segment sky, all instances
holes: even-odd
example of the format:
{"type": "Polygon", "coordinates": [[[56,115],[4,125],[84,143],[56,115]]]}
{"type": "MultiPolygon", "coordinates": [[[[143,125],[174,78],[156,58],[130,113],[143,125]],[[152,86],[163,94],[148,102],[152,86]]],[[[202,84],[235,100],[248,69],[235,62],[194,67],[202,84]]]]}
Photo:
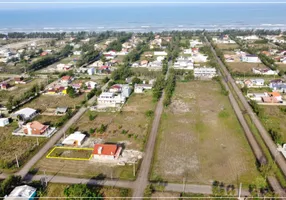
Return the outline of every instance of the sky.
{"type": "Polygon", "coordinates": [[[244,3],[242,4],[251,3],[281,3],[286,4],[286,0],[0,0],[0,10],[22,10],[37,9],[41,9],[74,8],[89,7],[94,6],[92,7],[105,6],[131,6],[154,5],[154,4],[161,5],[159,4],[169,5],[186,3],[190,4],[205,3],[210,4],[214,4],[218,3],[221,4],[244,3]]]}

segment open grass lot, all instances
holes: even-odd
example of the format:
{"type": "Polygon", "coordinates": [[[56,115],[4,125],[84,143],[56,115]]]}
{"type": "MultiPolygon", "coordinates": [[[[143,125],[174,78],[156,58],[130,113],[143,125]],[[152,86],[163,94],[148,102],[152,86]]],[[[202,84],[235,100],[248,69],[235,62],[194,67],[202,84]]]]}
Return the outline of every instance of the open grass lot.
{"type": "Polygon", "coordinates": [[[286,64],[280,63],[278,65],[278,69],[283,70],[285,71],[286,69],[286,64]]]}
{"type": "Polygon", "coordinates": [[[60,95],[42,95],[39,97],[24,105],[24,107],[29,107],[35,109],[40,109],[38,110],[44,111],[48,108],[67,107],[73,108],[78,105],[84,100],[85,100],[85,94],[83,94],[77,97],[73,98],[72,98],[67,95],[64,96],[60,95]]]}
{"type": "Polygon", "coordinates": [[[48,156],[49,158],[53,157],[64,158],[73,158],[78,159],[76,158],[83,159],[89,159],[91,156],[93,150],[85,149],[67,148],[62,148],[59,147],[55,148],[51,151],[50,152],[48,156]]]}
{"type": "Polygon", "coordinates": [[[0,104],[1,102],[5,104],[11,95],[14,99],[16,99],[20,97],[27,91],[31,89],[34,85],[38,84],[44,84],[46,83],[46,79],[35,79],[30,82],[26,84],[21,84],[15,85],[15,87],[13,89],[9,90],[0,90],[0,104]]]}
{"type": "Polygon", "coordinates": [[[286,112],[285,112],[281,109],[285,108],[284,109],[286,108],[282,106],[260,106],[263,110],[263,116],[261,119],[262,122],[266,129],[267,130],[271,129],[275,130],[280,133],[281,133],[282,137],[282,142],[285,143],[286,141],[286,122],[285,124],[286,118],[286,112]]]}
{"type": "MultiPolygon", "coordinates": [[[[120,113],[106,113],[86,112],[77,123],[76,122],[73,128],[76,128],[80,131],[89,133],[90,129],[98,129],[102,124],[108,126],[103,134],[90,134],[90,137],[86,140],[101,142],[121,142],[125,144],[125,148],[128,149],[142,150],[144,146],[151,124],[152,118],[146,117],[145,112],[148,110],[154,110],[156,105],[152,100],[152,92],[148,92],[143,94],[132,94],[120,113]],[[93,121],[89,119],[89,114],[97,115],[93,121]]],[[[123,179],[128,180],[134,180],[133,171],[133,166],[128,165],[124,166],[112,165],[108,165],[91,160],[89,161],[62,160],[58,159],[49,159],[44,157],[34,166],[34,170],[41,174],[45,169],[48,174],[57,174],[68,175],[78,177],[99,177],[103,176],[123,179]]],[[[89,147],[93,147],[93,143],[91,142],[89,147]]]]}
{"type": "MultiPolygon", "coordinates": [[[[127,189],[118,188],[110,187],[99,187],[91,186],[92,190],[96,190],[100,192],[99,193],[103,195],[103,197],[109,198],[116,197],[122,197],[121,199],[125,199],[124,197],[128,197],[131,195],[131,191],[127,189]]],[[[70,185],[66,184],[61,184],[53,183],[49,183],[44,193],[39,199],[45,200],[48,197],[54,198],[55,199],[56,197],[64,199],[64,197],[67,197],[64,194],[64,190],[70,185]]]]}
{"type": "Polygon", "coordinates": [[[142,150],[150,127],[151,118],[146,117],[145,112],[149,110],[155,110],[155,104],[152,100],[152,92],[148,92],[143,94],[132,94],[122,109],[122,111],[117,113],[109,113],[111,112],[102,113],[88,112],[83,115],[79,121],[75,124],[74,128],[75,128],[82,132],[90,132],[90,129],[95,129],[99,128],[102,124],[108,127],[103,134],[98,133],[92,134],[91,137],[100,138],[104,140],[104,142],[125,142],[126,148],[131,149],[142,150]],[[91,121],[89,118],[89,114],[96,115],[95,119],[91,121]]]}
{"type": "Polygon", "coordinates": [[[17,123],[13,121],[13,123],[5,127],[0,127],[0,139],[1,143],[0,148],[0,173],[1,171],[2,170],[7,171],[9,168],[11,172],[16,170],[16,166],[15,155],[18,157],[20,166],[22,166],[27,159],[33,155],[33,152],[35,152],[48,140],[44,138],[39,138],[39,146],[37,146],[37,139],[33,137],[12,136],[12,131],[18,127],[17,123]]]}
{"type": "Polygon", "coordinates": [[[239,45],[237,44],[216,44],[218,48],[223,50],[234,49],[239,49],[239,45]]]}
{"type": "Polygon", "coordinates": [[[236,62],[231,62],[226,64],[228,65],[230,70],[232,70],[230,71],[234,73],[236,72],[240,73],[253,74],[252,69],[253,68],[266,68],[266,66],[264,64],[260,63],[252,63],[236,62]]]}
{"type": "Polygon", "coordinates": [[[213,81],[194,81],[186,83],[178,83],[172,100],[172,104],[164,111],[161,121],[154,163],[151,176],[151,179],[163,178],[164,180],[172,182],[182,182],[184,176],[189,183],[211,184],[215,180],[221,181],[227,184],[236,184],[240,182],[244,184],[251,183],[258,174],[255,164],[255,157],[254,157],[240,125],[231,106],[227,97],[221,94],[221,89],[218,83],[213,81]]]}

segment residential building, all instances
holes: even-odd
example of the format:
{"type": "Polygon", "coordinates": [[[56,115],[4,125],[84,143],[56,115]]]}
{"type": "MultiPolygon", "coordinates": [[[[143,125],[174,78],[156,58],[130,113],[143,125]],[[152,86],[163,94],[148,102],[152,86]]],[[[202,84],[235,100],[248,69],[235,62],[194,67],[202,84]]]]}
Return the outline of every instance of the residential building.
{"type": "Polygon", "coordinates": [[[200,80],[200,78],[204,79],[205,78],[210,79],[216,76],[217,76],[216,69],[211,67],[202,67],[198,68],[194,68],[194,76],[195,78],[199,78],[200,80]]]}
{"type": "Polygon", "coordinates": [[[67,113],[68,109],[68,107],[57,107],[55,111],[55,114],[58,115],[65,115],[67,113]]]}
{"type": "Polygon", "coordinates": [[[200,41],[196,39],[197,40],[190,40],[190,46],[193,47],[197,47],[195,46],[200,45],[204,44],[200,41]]]}
{"type": "Polygon", "coordinates": [[[165,58],[165,56],[159,56],[155,59],[158,61],[162,62],[165,58]]]}
{"type": "Polygon", "coordinates": [[[286,83],[270,83],[269,87],[273,90],[271,91],[281,92],[282,93],[286,93],[286,83]]]}
{"type": "Polygon", "coordinates": [[[23,121],[27,121],[32,119],[36,116],[38,115],[37,111],[31,108],[24,108],[22,109],[18,111],[17,111],[10,116],[16,118],[19,116],[21,117],[19,118],[23,121]]]}
{"type": "Polygon", "coordinates": [[[69,136],[65,138],[62,142],[62,144],[70,146],[81,146],[83,143],[86,136],[87,135],[80,133],[82,132],[76,131],[75,133],[68,135],[69,136]]]}
{"type": "Polygon", "coordinates": [[[247,54],[249,55],[244,55],[241,57],[241,61],[243,62],[254,63],[260,63],[261,62],[258,56],[256,55],[251,55],[247,54]]]}
{"type": "Polygon", "coordinates": [[[82,55],[82,51],[74,51],[73,53],[74,55],[78,55],[78,56],[82,55]]]}
{"type": "Polygon", "coordinates": [[[118,159],[122,151],[122,147],[119,146],[115,144],[95,144],[93,152],[93,157],[94,159],[107,160],[114,160],[118,159]]]}
{"type": "Polygon", "coordinates": [[[182,57],[177,58],[175,63],[174,64],[174,69],[183,69],[192,70],[194,69],[194,65],[193,60],[191,57],[184,57],[180,56],[182,57]]]}
{"type": "Polygon", "coordinates": [[[154,51],[154,56],[167,56],[167,52],[163,51],[154,51]]]}
{"type": "Polygon", "coordinates": [[[0,89],[3,90],[7,90],[9,88],[9,84],[4,82],[5,83],[0,83],[0,89]]]}
{"type": "Polygon", "coordinates": [[[119,106],[125,103],[126,100],[127,99],[120,94],[115,95],[117,94],[110,92],[104,92],[97,98],[97,102],[98,106],[107,107],[114,107],[119,106]]]}
{"type": "Polygon", "coordinates": [[[32,121],[34,122],[30,122],[23,126],[23,132],[27,135],[46,135],[44,134],[48,131],[49,127],[48,125],[44,125],[37,121],[32,121]]]}
{"type": "Polygon", "coordinates": [[[97,70],[96,68],[96,73],[99,74],[108,74],[112,71],[111,70],[110,66],[103,66],[99,67],[97,70]]]}
{"type": "Polygon", "coordinates": [[[91,67],[93,68],[88,68],[87,73],[90,75],[94,75],[95,73],[95,68],[91,67]]]}
{"type": "Polygon", "coordinates": [[[134,92],[137,93],[142,93],[146,90],[151,90],[152,89],[152,85],[150,84],[135,84],[134,88],[134,92]]]}
{"type": "Polygon", "coordinates": [[[62,77],[61,78],[61,82],[63,85],[67,85],[71,83],[72,81],[72,77],[70,76],[64,76],[62,77]]]}
{"type": "Polygon", "coordinates": [[[16,77],[14,78],[15,84],[26,84],[27,83],[24,79],[23,77],[16,77]]]}
{"type": "Polygon", "coordinates": [[[140,63],[141,67],[147,67],[149,62],[148,60],[142,60],[140,63]]]}
{"type": "Polygon", "coordinates": [[[278,70],[275,71],[267,68],[263,69],[253,68],[252,70],[254,74],[269,75],[278,75],[278,70]]]}
{"type": "Polygon", "coordinates": [[[4,197],[5,200],[17,200],[15,199],[22,200],[34,200],[32,199],[36,198],[36,188],[26,185],[21,185],[23,186],[18,186],[14,188],[10,194],[4,197]]]}
{"type": "Polygon", "coordinates": [[[88,89],[92,89],[96,88],[97,84],[96,82],[92,81],[89,81],[85,82],[85,84],[86,85],[88,89]]]}
{"type": "Polygon", "coordinates": [[[250,80],[245,80],[244,83],[247,87],[259,87],[264,86],[265,82],[264,79],[248,79],[250,80]]]}
{"type": "Polygon", "coordinates": [[[62,64],[58,64],[56,67],[58,71],[67,71],[71,69],[72,69],[73,65],[74,64],[64,64],[60,63],[62,64]]]}
{"type": "Polygon", "coordinates": [[[0,118],[0,127],[3,127],[9,124],[9,118],[0,118]]]}

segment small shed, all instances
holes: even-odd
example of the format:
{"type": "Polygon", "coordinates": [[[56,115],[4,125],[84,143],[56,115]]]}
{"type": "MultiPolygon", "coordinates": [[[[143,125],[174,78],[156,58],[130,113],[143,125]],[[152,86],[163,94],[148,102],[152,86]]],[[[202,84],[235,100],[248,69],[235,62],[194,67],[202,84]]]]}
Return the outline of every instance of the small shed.
{"type": "Polygon", "coordinates": [[[55,114],[59,115],[63,115],[67,113],[68,107],[57,107],[55,113],[55,114]]]}
{"type": "Polygon", "coordinates": [[[62,144],[72,146],[78,146],[82,145],[84,140],[86,136],[86,135],[81,133],[81,132],[78,131],[74,133],[69,135],[67,138],[65,138],[63,142],[62,143],[62,144]]]}

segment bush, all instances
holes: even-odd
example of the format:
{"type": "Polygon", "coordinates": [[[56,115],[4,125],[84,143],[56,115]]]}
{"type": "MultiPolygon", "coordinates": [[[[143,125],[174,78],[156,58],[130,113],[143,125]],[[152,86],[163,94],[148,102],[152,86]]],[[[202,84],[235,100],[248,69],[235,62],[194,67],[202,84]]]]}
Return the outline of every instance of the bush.
{"type": "Polygon", "coordinates": [[[149,110],[145,112],[145,116],[148,117],[153,117],[154,113],[154,111],[150,110],[149,110]]]}

